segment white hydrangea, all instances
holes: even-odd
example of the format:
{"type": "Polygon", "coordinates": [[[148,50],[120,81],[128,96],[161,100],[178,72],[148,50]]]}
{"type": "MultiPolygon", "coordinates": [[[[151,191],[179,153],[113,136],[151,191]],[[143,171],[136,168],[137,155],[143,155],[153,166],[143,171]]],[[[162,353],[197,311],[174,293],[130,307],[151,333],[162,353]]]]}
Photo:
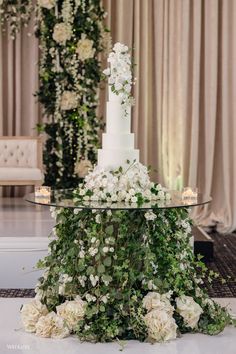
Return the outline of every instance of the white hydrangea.
{"type": "Polygon", "coordinates": [[[40,318],[36,325],[36,335],[42,337],[48,338],[50,337],[56,339],[61,339],[69,335],[70,332],[68,328],[65,323],[64,319],[56,314],[55,312],[51,312],[45,316],[40,317],[40,318]]]}
{"type": "Polygon", "coordinates": [[[78,54],[78,58],[83,61],[94,57],[95,53],[95,48],[93,48],[93,41],[87,38],[85,34],[82,34],[81,39],[78,41],[77,46],[76,53],[78,54]]]}
{"type": "Polygon", "coordinates": [[[54,26],[53,35],[53,39],[58,43],[62,45],[65,45],[67,40],[70,40],[72,36],[72,28],[70,24],[68,24],[61,22],[63,23],[58,23],[54,26]]]}
{"type": "Polygon", "coordinates": [[[78,100],[77,93],[73,91],[64,91],[62,94],[60,104],[61,109],[66,111],[67,110],[71,110],[77,108],[78,104],[78,100]]]}
{"type": "Polygon", "coordinates": [[[36,330],[36,325],[41,316],[47,315],[48,313],[47,307],[40,302],[37,298],[28,303],[23,305],[20,312],[21,312],[21,320],[23,324],[24,328],[26,332],[35,332],[36,330]]]}
{"type": "Polygon", "coordinates": [[[176,311],[183,317],[185,325],[193,329],[197,326],[200,316],[203,312],[203,311],[199,304],[198,304],[194,301],[192,297],[184,295],[180,296],[181,297],[176,298],[176,304],[177,308],[176,311]]]}
{"type": "Polygon", "coordinates": [[[147,327],[148,331],[148,339],[152,342],[163,342],[171,340],[176,338],[176,334],[177,326],[173,317],[171,316],[165,311],[157,309],[154,309],[146,314],[144,317],[144,321],[147,327]]]}
{"type": "Polygon", "coordinates": [[[149,312],[154,309],[162,310],[166,312],[171,316],[173,315],[174,309],[170,302],[169,298],[169,294],[170,293],[162,294],[155,292],[150,292],[144,297],[143,302],[143,307],[149,312]]]}
{"type": "Polygon", "coordinates": [[[86,302],[82,300],[80,296],[76,296],[75,300],[70,301],[66,301],[62,304],[56,307],[57,313],[58,315],[64,319],[67,325],[70,330],[71,331],[75,330],[76,326],[77,325],[79,321],[83,319],[85,314],[86,302]]]}

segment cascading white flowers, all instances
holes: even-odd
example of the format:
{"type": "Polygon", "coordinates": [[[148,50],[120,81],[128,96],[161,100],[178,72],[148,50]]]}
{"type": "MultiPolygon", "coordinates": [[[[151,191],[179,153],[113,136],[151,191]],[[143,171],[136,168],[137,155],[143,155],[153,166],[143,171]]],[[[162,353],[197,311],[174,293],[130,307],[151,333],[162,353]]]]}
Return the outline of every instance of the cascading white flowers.
{"type": "MultiPolygon", "coordinates": [[[[121,167],[117,170],[113,171],[109,171],[97,166],[97,167],[86,176],[83,184],[80,184],[78,190],[75,191],[75,199],[87,201],[90,200],[94,201],[115,202],[138,203],[147,202],[153,200],[158,200],[162,201],[171,199],[171,195],[160,184],[156,184],[150,181],[148,170],[145,166],[138,162],[134,162],[125,169],[121,167]]],[[[149,213],[145,214],[147,220],[153,220],[149,213]]]]}
{"type": "Polygon", "coordinates": [[[114,46],[112,51],[109,55],[108,59],[109,67],[102,72],[108,77],[108,83],[110,87],[111,85],[111,90],[120,97],[125,113],[130,106],[134,104],[134,99],[131,93],[132,85],[134,82],[132,79],[131,65],[132,65],[131,61],[131,57],[127,46],[118,42],[114,46]]]}

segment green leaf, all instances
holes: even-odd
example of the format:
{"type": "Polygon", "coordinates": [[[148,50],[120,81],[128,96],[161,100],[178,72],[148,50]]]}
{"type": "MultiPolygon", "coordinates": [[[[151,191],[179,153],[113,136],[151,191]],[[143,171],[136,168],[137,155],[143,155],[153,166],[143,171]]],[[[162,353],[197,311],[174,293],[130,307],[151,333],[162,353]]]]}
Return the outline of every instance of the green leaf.
{"type": "Polygon", "coordinates": [[[110,266],[111,266],[112,261],[111,257],[106,257],[104,260],[104,265],[109,267],[110,266]]]}
{"type": "Polygon", "coordinates": [[[104,273],[105,272],[105,268],[103,264],[100,264],[97,269],[98,273],[104,273]]]}
{"type": "Polygon", "coordinates": [[[99,309],[101,312],[105,312],[105,310],[106,310],[104,305],[100,305],[99,309]]]}
{"type": "Polygon", "coordinates": [[[108,235],[112,235],[114,233],[114,229],[113,225],[110,225],[106,227],[105,231],[108,235]]]}

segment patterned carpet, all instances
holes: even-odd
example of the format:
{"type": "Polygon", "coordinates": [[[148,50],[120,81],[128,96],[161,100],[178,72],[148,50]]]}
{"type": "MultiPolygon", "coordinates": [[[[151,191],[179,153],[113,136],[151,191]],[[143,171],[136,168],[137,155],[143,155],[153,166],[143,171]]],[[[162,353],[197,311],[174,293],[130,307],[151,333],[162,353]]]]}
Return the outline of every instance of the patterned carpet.
{"type": "MultiPolygon", "coordinates": [[[[211,284],[205,281],[204,287],[206,287],[208,292],[211,297],[236,297],[236,233],[225,235],[220,235],[216,233],[212,233],[211,236],[214,241],[214,261],[206,263],[208,268],[220,274],[225,280],[224,285],[220,280],[216,280],[211,284]]],[[[36,296],[33,289],[0,289],[0,297],[14,298],[15,297],[24,297],[28,298],[36,296]]]]}
{"type": "Polygon", "coordinates": [[[225,235],[220,235],[215,232],[210,235],[214,242],[214,260],[205,264],[209,267],[208,268],[220,274],[225,281],[224,285],[220,280],[214,280],[213,284],[205,283],[205,287],[207,288],[208,292],[211,297],[236,297],[236,233],[233,233],[225,235]]]}

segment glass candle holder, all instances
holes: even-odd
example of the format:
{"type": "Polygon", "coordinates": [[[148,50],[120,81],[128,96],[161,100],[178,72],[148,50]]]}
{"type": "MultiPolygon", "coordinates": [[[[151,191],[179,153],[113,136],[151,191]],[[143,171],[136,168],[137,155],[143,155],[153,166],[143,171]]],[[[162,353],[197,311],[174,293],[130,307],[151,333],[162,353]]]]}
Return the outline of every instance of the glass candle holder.
{"type": "Polygon", "coordinates": [[[182,199],[185,200],[190,200],[197,199],[198,195],[198,188],[185,187],[182,192],[182,199]]]}
{"type": "Polygon", "coordinates": [[[36,186],[35,189],[35,197],[38,198],[50,198],[51,194],[51,187],[45,186],[36,186]]]}

